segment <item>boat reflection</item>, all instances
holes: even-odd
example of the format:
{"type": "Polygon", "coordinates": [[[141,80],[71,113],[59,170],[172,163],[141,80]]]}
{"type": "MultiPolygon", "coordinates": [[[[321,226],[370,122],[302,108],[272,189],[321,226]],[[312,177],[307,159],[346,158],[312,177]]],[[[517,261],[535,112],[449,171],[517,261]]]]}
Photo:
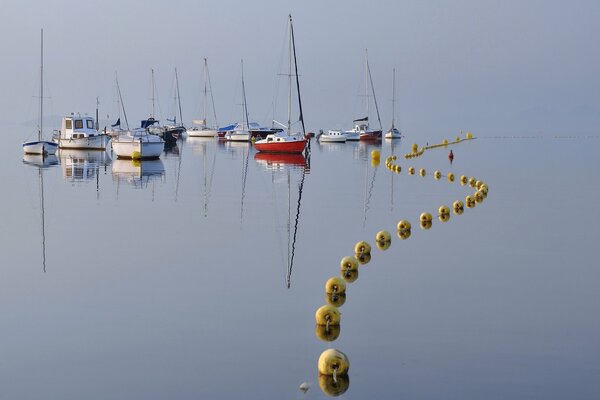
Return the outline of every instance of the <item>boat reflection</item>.
{"type": "Polygon", "coordinates": [[[23,157],[23,163],[38,168],[38,174],[39,183],[40,205],[41,228],[42,262],[42,268],[45,273],[46,271],[46,246],[45,223],[45,207],[44,192],[43,171],[58,164],[58,158],[54,155],[47,155],[47,156],[35,154],[25,154],[23,157]]]}
{"type": "Polygon", "coordinates": [[[217,139],[210,137],[192,137],[188,136],[185,140],[185,145],[191,148],[193,154],[204,154],[207,145],[217,146],[217,139]]]}
{"type": "Polygon", "coordinates": [[[285,170],[288,166],[295,167],[300,167],[309,171],[309,166],[307,160],[303,154],[268,153],[260,152],[255,154],[254,159],[268,170],[285,170]]]}
{"type": "Polygon", "coordinates": [[[68,149],[60,149],[59,153],[61,168],[64,176],[66,180],[71,182],[86,181],[97,179],[100,171],[100,167],[105,167],[111,163],[110,155],[105,151],[78,150],[68,149]]]}
{"type": "Polygon", "coordinates": [[[117,180],[117,183],[126,182],[137,188],[143,188],[147,187],[148,183],[152,181],[162,180],[165,174],[165,170],[163,162],[159,159],[147,160],[134,160],[116,159],[112,165],[112,169],[113,181],[117,180]]]}
{"type": "Polygon", "coordinates": [[[44,156],[39,154],[24,154],[23,159],[23,164],[34,166],[40,168],[48,168],[58,164],[58,159],[55,154],[49,155],[44,156]]]}

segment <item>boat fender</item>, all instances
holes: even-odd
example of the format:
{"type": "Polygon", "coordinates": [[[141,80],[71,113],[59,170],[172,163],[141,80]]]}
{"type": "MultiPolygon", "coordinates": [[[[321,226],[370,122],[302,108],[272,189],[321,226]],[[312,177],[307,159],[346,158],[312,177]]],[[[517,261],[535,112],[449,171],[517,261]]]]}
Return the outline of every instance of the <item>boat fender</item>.
{"type": "Polygon", "coordinates": [[[370,253],[371,251],[371,246],[365,241],[360,241],[356,243],[354,250],[355,250],[355,254],[359,254],[370,253]]]}
{"type": "Polygon", "coordinates": [[[341,314],[338,308],[330,305],[324,305],[317,309],[315,314],[316,324],[324,326],[339,326],[341,318],[341,314]]]}
{"type": "Polygon", "coordinates": [[[342,352],[336,349],[326,349],[320,356],[318,362],[318,370],[321,375],[334,376],[340,376],[347,375],[349,368],[349,361],[347,356],[342,352]]]}
{"type": "Polygon", "coordinates": [[[343,257],[340,263],[340,269],[343,270],[356,270],[358,267],[358,261],[356,257],[352,256],[347,256],[343,257]]]}
{"type": "Polygon", "coordinates": [[[336,293],[336,294],[343,293],[346,291],[346,285],[345,281],[340,278],[336,277],[331,277],[333,278],[330,278],[326,281],[325,290],[327,294],[336,293]]]}

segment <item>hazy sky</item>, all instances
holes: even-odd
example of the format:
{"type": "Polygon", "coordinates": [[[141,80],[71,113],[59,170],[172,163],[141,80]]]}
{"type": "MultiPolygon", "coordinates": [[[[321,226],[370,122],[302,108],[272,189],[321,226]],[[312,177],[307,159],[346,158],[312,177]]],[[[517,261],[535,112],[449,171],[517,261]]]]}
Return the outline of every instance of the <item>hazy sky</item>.
{"type": "MultiPolygon", "coordinates": [[[[2,58],[0,81],[0,120],[3,124],[24,122],[37,116],[35,95],[38,89],[40,27],[44,28],[47,105],[48,114],[58,115],[74,112],[94,113],[96,96],[100,96],[102,117],[116,115],[114,74],[117,70],[130,125],[136,124],[151,112],[150,69],[155,70],[162,119],[171,112],[174,68],[178,67],[185,123],[201,116],[202,58],[208,57],[220,125],[240,119],[240,59],[244,58],[247,98],[251,119],[270,125],[277,74],[284,72],[283,55],[287,14],[293,14],[307,129],[350,128],[353,119],[364,115],[364,49],[368,47],[370,63],[384,129],[391,123],[392,67],[397,69],[396,120],[407,136],[452,137],[460,129],[472,130],[480,135],[509,134],[596,134],[600,118],[600,51],[598,47],[600,7],[599,1],[492,1],[470,0],[442,1],[239,1],[114,1],[57,1],[3,0],[0,4],[0,51],[2,58]]],[[[285,120],[285,100],[280,93],[275,118],[285,120]]]]}

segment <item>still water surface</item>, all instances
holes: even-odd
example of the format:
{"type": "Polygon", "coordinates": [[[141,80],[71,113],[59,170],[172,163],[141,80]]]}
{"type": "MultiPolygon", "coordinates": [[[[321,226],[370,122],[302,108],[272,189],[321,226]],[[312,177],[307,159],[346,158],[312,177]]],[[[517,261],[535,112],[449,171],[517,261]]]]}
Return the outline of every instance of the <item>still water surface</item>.
{"type": "Polygon", "coordinates": [[[456,160],[450,165],[446,149],[429,150],[421,158],[406,160],[402,156],[418,138],[373,147],[359,143],[312,145],[311,158],[258,155],[251,146],[188,138],[156,161],[137,163],[113,159],[109,153],[63,152],[40,167],[40,159],[23,159],[18,138],[12,139],[0,161],[2,180],[0,262],[0,399],[209,399],[327,399],[319,384],[316,359],[329,346],[342,350],[350,359],[349,385],[342,398],[485,399],[593,399],[600,395],[600,299],[597,249],[600,212],[598,205],[598,137],[574,137],[484,138],[452,146],[456,160]],[[328,278],[339,275],[339,259],[352,253],[357,240],[373,242],[377,230],[392,231],[392,245],[386,252],[373,248],[371,261],[359,269],[358,279],[348,285],[339,338],[328,344],[315,336],[314,311],[325,303],[324,284],[328,278]],[[443,224],[434,218],[432,229],[419,229],[418,216],[472,193],[472,189],[431,176],[435,169],[485,180],[491,189],[486,201],[443,224]],[[401,242],[394,233],[399,219],[408,219],[413,225],[411,238],[401,242]],[[397,154],[403,172],[394,175],[383,164],[389,154],[397,154]],[[381,165],[373,168],[369,154],[374,147],[382,150],[381,165]],[[427,168],[428,176],[407,175],[408,166],[427,168]],[[298,389],[304,381],[311,386],[305,394],[298,389]]]}

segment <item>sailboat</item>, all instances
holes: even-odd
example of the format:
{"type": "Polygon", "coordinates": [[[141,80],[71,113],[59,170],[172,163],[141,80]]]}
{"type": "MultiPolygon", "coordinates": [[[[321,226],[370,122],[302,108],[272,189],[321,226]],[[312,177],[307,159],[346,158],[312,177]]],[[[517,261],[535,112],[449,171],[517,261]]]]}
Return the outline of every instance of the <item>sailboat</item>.
{"type": "Polygon", "coordinates": [[[207,58],[204,58],[204,88],[203,119],[199,120],[192,120],[193,126],[187,130],[187,135],[190,137],[216,137],[217,135],[218,126],[215,107],[214,106],[214,100],[212,92],[212,86],[210,82],[210,78],[208,69],[207,58]],[[208,93],[210,90],[212,107],[214,119],[214,125],[212,128],[207,125],[207,107],[208,93]]]}
{"type": "Polygon", "coordinates": [[[373,84],[368,59],[368,54],[365,49],[365,96],[366,116],[362,118],[356,119],[353,122],[355,126],[352,130],[345,132],[347,136],[347,140],[359,140],[381,140],[382,136],[382,127],[373,84]],[[371,89],[379,123],[379,129],[375,130],[371,130],[369,126],[369,86],[371,89]]]}
{"type": "Polygon", "coordinates": [[[293,29],[292,16],[289,14],[289,49],[288,80],[288,117],[286,131],[269,134],[265,139],[257,140],[255,144],[256,149],[260,152],[291,153],[302,153],[306,146],[307,141],[301,103],[299,80],[294,38],[293,29]],[[299,111],[299,118],[302,125],[302,133],[291,134],[291,115],[292,93],[292,76],[295,76],[296,80],[297,91],[299,111]],[[294,71],[292,71],[292,59],[293,57],[294,71]]]}
{"type": "Polygon", "coordinates": [[[230,131],[225,134],[225,139],[229,141],[242,141],[246,142],[250,141],[252,135],[249,129],[248,119],[248,115],[246,99],[244,78],[243,69],[243,59],[241,62],[241,68],[242,102],[243,100],[242,107],[243,114],[242,117],[242,123],[236,125],[234,129],[230,131]]]}
{"type": "Polygon", "coordinates": [[[42,139],[43,129],[43,61],[43,28],[41,31],[41,52],[40,75],[40,93],[39,100],[40,98],[39,111],[39,119],[38,136],[37,141],[27,141],[22,144],[23,150],[25,154],[32,154],[51,155],[55,154],[58,147],[58,144],[52,141],[45,141],[42,139]]]}
{"type": "Polygon", "coordinates": [[[179,117],[179,123],[177,123],[177,114],[176,110],[173,114],[173,119],[167,118],[167,121],[172,123],[169,125],[165,125],[164,128],[163,139],[167,142],[174,142],[178,139],[183,136],[187,129],[183,125],[181,103],[177,69],[175,67],[175,99],[177,103],[179,117]]]}
{"type": "Polygon", "coordinates": [[[395,123],[395,67],[393,70],[393,85],[392,108],[392,123],[390,129],[386,132],[385,137],[387,139],[400,139],[402,136],[400,132],[395,126],[394,121],[395,123]]]}
{"type": "Polygon", "coordinates": [[[115,75],[119,102],[121,106],[127,127],[127,131],[120,131],[120,134],[112,139],[112,148],[117,158],[140,159],[145,159],[158,158],[164,149],[165,143],[163,139],[156,135],[149,134],[146,128],[140,128],[129,130],[128,122],[117,77],[115,75]]]}

